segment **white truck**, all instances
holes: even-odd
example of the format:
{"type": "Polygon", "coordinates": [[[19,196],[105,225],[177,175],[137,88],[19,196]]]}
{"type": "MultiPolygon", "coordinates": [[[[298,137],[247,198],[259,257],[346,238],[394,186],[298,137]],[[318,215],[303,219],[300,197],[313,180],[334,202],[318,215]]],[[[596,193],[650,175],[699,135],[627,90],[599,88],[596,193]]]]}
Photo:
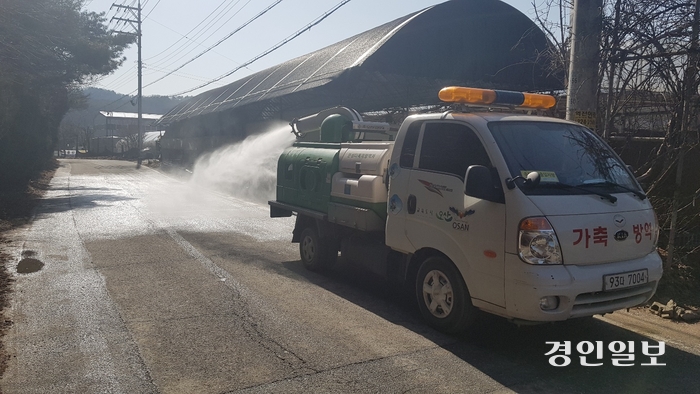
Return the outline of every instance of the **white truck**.
{"type": "MultiPolygon", "coordinates": [[[[408,116],[394,133],[388,124],[362,121],[360,114],[347,108],[335,108],[292,122],[292,128],[300,139],[282,154],[278,163],[277,200],[270,201],[271,217],[297,215],[292,241],[299,242],[301,259],[306,267],[315,271],[333,263],[340,254],[412,285],[421,313],[430,325],[444,332],[461,332],[474,320],[475,308],[521,322],[547,322],[606,313],[644,303],[653,296],[662,273],[662,262],[656,250],[658,226],[651,204],[629,169],[603,140],[580,124],[549,117],[516,114],[511,111],[456,111],[408,116]]],[[[451,86],[440,91],[442,101],[489,107],[549,108],[556,103],[552,96],[451,86]]]]}

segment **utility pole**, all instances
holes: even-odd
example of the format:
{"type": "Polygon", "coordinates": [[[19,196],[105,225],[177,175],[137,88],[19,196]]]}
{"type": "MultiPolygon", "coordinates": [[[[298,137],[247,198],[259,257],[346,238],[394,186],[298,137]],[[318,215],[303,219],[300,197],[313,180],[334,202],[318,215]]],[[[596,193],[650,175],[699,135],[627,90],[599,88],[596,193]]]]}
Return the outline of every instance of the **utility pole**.
{"type": "Polygon", "coordinates": [[[142,35],[141,0],[138,0],[136,7],[114,4],[110,8],[115,7],[119,9],[124,9],[129,11],[136,20],[116,17],[111,19],[129,23],[136,33],[126,32],[118,32],[124,34],[136,34],[137,40],[137,46],[138,58],[137,62],[138,84],[138,92],[137,96],[138,106],[138,116],[137,120],[138,136],[137,169],[141,167],[142,159],[143,130],[142,127],[142,35]]]}
{"type": "Polygon", "coordinates": [[[574,5],[572,17],[572,36],[568,82],[566,119],[578,122],[594,130],[596,129],[598,76],[600,56],[600,40],[602,25],[602,0],[574,0],[574,5]]]}
{"type": "Polygon", "coordinates": [[[673,264],[676,242],[676,236],[678,224],[678,216],[681,194],[685,156],[687,151],[688,135],[691,125],[692,119],[695,114],[691,114],[692,108],[692,102],[698,91],[698,63],[700,59],[700,0],[696,0],[694,8],[693,19],[691,29],[691,44],[688,56],[688,65],[686,69],[684,79],[683,106],[681,118],[680,134],[680,142],[678,160],[676,167],[675,189],[673,196],[671,212],[671,221],[669,231],[669,239],[667,249],[667,257],[663,268],[670,268],[673,264]]]}

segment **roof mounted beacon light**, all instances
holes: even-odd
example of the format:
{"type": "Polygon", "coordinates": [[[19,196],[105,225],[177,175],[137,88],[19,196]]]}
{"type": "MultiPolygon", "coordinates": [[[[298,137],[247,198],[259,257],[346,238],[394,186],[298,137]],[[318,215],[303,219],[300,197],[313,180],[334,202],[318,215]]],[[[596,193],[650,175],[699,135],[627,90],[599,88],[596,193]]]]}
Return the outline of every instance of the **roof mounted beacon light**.
{"type": "Polygon", "coordinates": [[[548,109],[553,107],[556,103],[555,97],[550,95],[500,90],[483,89],[475,88],[451,86],[443,88],[438,95],[443,102],[483,105],[496,105],[538,109],[548,109]]]}

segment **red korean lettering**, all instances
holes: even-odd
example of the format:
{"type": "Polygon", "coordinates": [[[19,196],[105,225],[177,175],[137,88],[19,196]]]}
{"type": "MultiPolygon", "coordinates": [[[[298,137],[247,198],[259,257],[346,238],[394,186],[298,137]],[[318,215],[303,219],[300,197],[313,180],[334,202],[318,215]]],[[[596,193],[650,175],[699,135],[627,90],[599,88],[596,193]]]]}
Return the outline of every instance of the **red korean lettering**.
{"type": "Polygon", "coordinates": [[[652,237],[652,224],[650,223],[645,223],[644,226],[644,235],[648,237],[651,241],[652,237]]]}
{"type": "Polygon", "coordinates": [[[605,228],[601,226],[598,227],[593,229],[593,242],[596,244],[601,243],[605,245],[603,246],[607,246],[608,242],[608,233],[607,228],[605,228]]]}
{"type": "Polygon", "coordinates": [[[635,241],[638,245],[642,240],[642,234],[643,226],[641,225],[633,225],[633,231],[635,234],[635,241]]]}
{"type": "Polygon", "coordinates": [[[589,247],[590,234],[588,229],[574,229],[573,231],[574,233],[578,233],[578,240],[574,241],[573,245],[577,245],[583,241],[585,237],[585,248],[589,247]]]}

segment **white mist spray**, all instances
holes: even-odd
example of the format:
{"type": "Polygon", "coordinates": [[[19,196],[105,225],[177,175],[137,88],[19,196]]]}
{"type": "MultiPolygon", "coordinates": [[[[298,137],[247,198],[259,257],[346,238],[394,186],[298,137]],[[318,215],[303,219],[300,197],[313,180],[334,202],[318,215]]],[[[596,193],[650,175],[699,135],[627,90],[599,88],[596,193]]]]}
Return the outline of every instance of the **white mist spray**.
{"type": "Polygon", "coordinates": [[[196,161],[190,183],[194,186],[201,186],[218,190],[242,199],[264,203],[275,196],[277,160],[284,149],[292,145],[295,138],[288,125],[264,133],[250,136],[240,142],[223,147],[209,154],[202,156],[196,161]]]}

